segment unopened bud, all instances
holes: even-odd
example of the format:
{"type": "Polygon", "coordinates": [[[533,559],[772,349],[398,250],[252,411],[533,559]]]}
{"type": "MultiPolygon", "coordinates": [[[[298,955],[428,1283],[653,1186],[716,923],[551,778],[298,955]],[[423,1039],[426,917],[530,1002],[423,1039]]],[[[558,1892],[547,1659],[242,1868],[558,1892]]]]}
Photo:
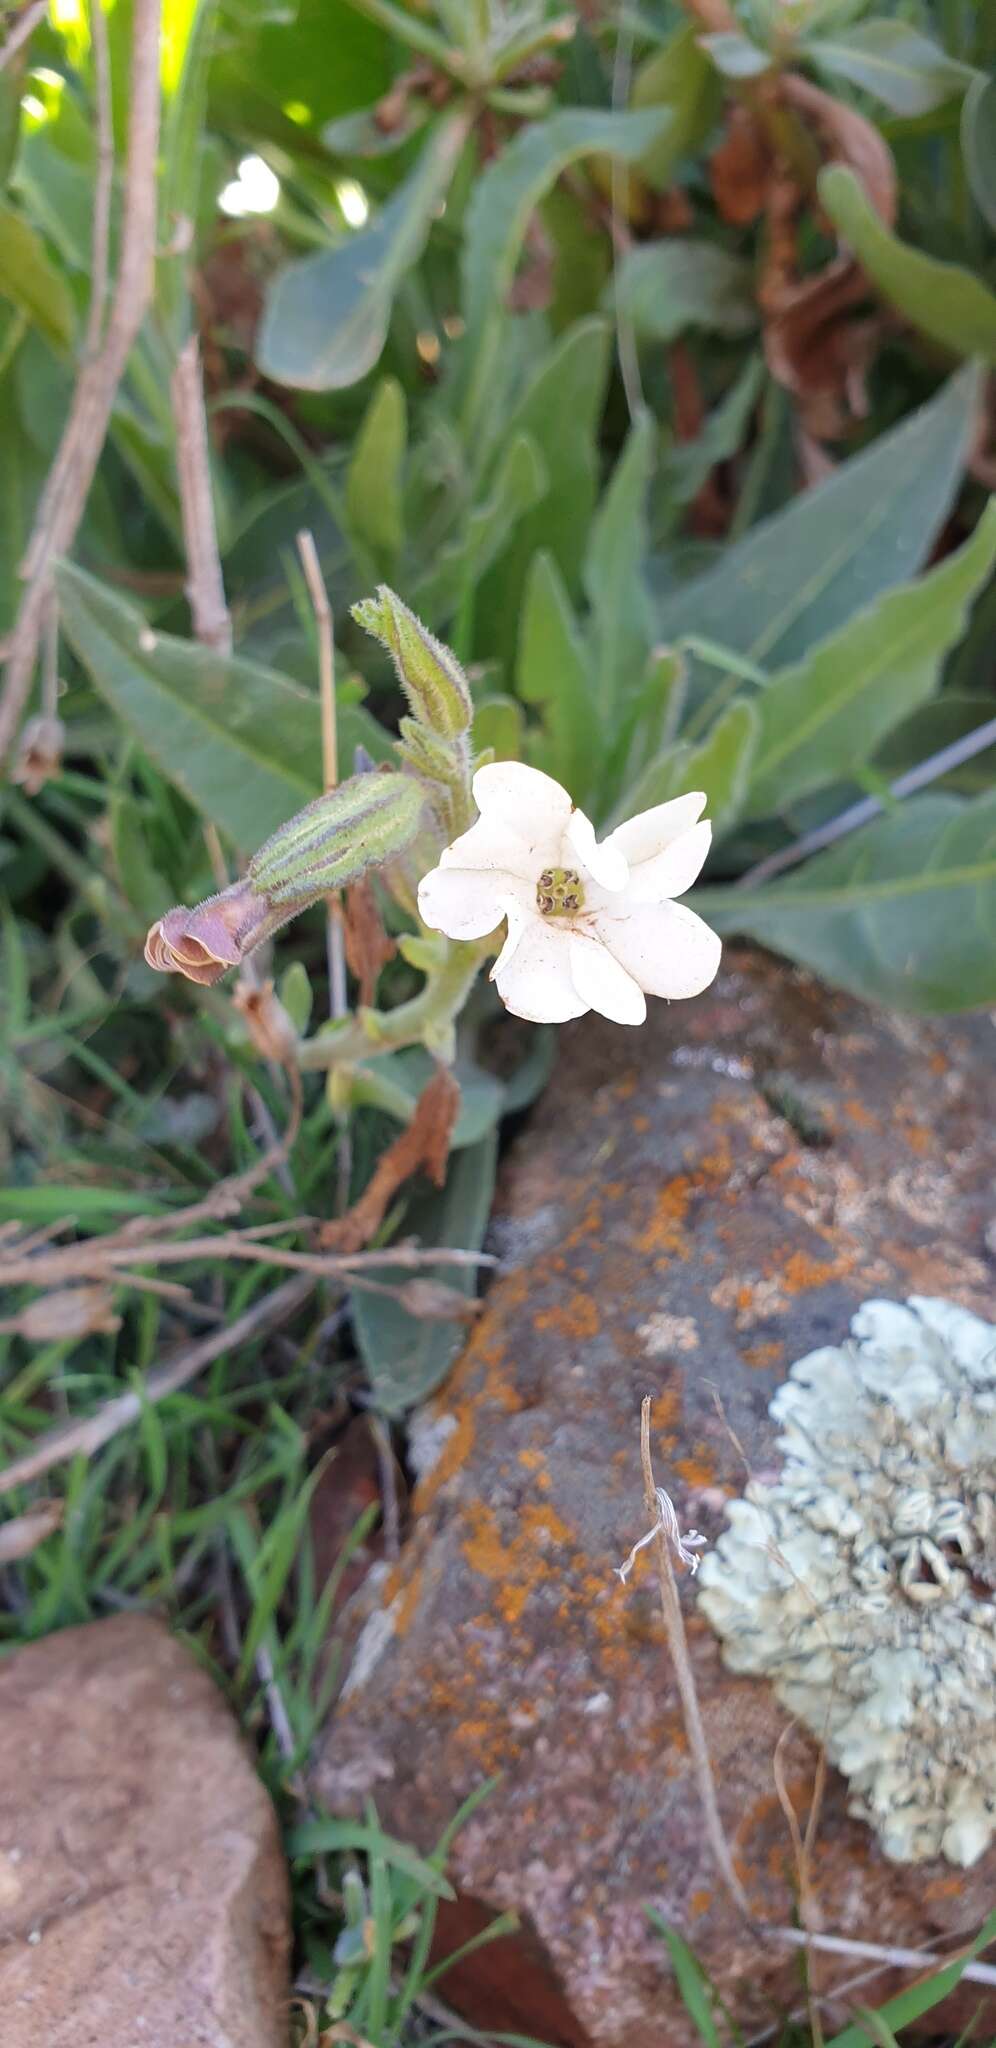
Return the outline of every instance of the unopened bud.
{"type": "Polygon", "coordinates": [[[394,772],[355,776],[311,803],[276,832],[254,856],[247,871],[250,882],[274,904],[319,897],[356,879],[368,868],[381,865],[404,851],[417,832],[425,796],[415,779],[394,772]]]}
{"type": "Polygon", "coordinates": [[[110,1288],[101,1283],[89,1283],[42,1295],[21,1311],[16,1321],[17,1332],[32,1343],[73,1341],[94,1333],[113,1333],[120,1326],[120,1318],[113,1313],[113,1296],[110,1288]]]}
{"type": "Polygon", "coordinates": [[[27,721],[21,734],[17,758],[12,774],[13,781],[24,786],[28,796],[36,796],[47,781],[61,770],[66,735],[62,721],[58,717],[38,716],[27,721]]]}
{"type": "Polygon", "coordinates": [[[292,914],[286,907],[275,913],[264,895],[260,894],[246,878],[194,907],[176,906],[150,927],[145,946],[146,963],[158,972],[175,972],[200,985],[213,986],[292,914]]]}
{"type": "Polygon", "coordinates": [[[454,655],[430,633],[389,587],[380,585],[376,597],[364,600],[353,607],[352,615],[363,628],[380,641],[392,657],[401,684],[416,720],[444,738],[455,739],[469,730],[474,710],[466,678],[454,655]]]}
{"type": "Polygon", "coordinates": [[[273,980],[268,980],[258,986],[240,981],[233,993],[233,1002],[236,1009],[243,1017],[250,1040],[261,1056],[282,1065],[288,1065],[293,1061],[299,1040],[293,1021],[275,993],[273,980]]]}
{"type": "Polygon", "coordinates": [[[434,731],[411,717],[402,717],[399,723],[401,751],[411,767],[424,778],[450,786],[454,777],[454,754],[451,745],[434,731]]]}

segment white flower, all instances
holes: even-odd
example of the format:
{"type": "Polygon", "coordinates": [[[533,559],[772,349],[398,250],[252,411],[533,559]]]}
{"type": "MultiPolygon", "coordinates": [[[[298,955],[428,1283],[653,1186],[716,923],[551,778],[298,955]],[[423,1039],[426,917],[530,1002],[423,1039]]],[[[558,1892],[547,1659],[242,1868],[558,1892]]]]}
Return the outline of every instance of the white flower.
{"type": "Polygon", "coordinates": [[[666,998],[693,997],[708,986],[717,972],[722,947],[718,938],[693,912],[671,900],[690,889],[708,853],[712,827],[699,817],[707,799],[701,793],[685,795],[629,819],[599,844],[590,821],[555,780],[526,764],[501,762],[480,768],[472,783],[480,820],[443,852],[439,865],[422,879],[417,896],[425,924],[461,941],[486,937],[507,919],[507,937],[491,975],[508,1010],[531,1021],[562,1022],[594,1010],[616,1022],[637,1025],[646,1019],[645,992],[666,998]]]}

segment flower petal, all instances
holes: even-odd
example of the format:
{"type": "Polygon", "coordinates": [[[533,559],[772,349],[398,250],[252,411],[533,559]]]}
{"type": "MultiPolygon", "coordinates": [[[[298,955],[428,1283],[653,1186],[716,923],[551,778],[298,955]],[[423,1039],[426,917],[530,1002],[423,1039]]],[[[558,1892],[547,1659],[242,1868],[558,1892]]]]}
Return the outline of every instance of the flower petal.
{"type": "Polygon", "coordinates": [[[572,800],[561,785],[541,771],[519,762],[494,762],[478,770],[473,780],[473,794],[483,819],[517,835],[524,845],[528,863],[523,872],[538,874],[545,866],[559,863],[562,838],[573,811],[572,800]]]}
{"type": "Polygon", "coordinates": [[[586,1005],[610,1020],[627,1025],[639,1025],[646,1019],[646,1002],[641,986],[598,938],[574,930],[570,940],[570,966],[574,987],[586,1005]]]}
{"type": "Polygon", "coordinates": [[[537,863],[526,842],[515,828],[509,825],[495,812],[481,818],[440,853],[440,867],[501,871],[535,882],[542,863],[537,863]]]}
{"type": "Polygon", "coordinates": [[[652,904],[683,895],[694,883],[706,859],[711,843],[712,826],[708,820],[703,820],[684,832],[662,851],[632,867],[626,897],[629,902],[652,904]]]}
{"type": "Polygon", "coordinates": [[[622,851],[631,867],[659,854],[676,839],[697,823],[708,800],[703,792],[693,792],[676,798],[638,814],[621,824],[607,839],[606,845],[622,851]]]}
{"type": "Polygon", "coordinates": [[[564,831],[563,866],[570,867],[576,858],[598,884],[608,890],[620,890],[625,887],[629,877],[629,867],[624,853],[607,841],[599,845],[592,823],[581,810],[575,810],[564,831]]]}
{"type": "Polygon", "coordinates": [[[584,1014],[590,1005],[577,994],[571,971],[571,934],[566,926],[535,916],[524,919],[520,932],[515,936],[511,916],[509,935],[511,954],[505,949],[492,973],[499,995],[512,1013],[534,1022],[561,1022],[584,1014]]]}
{"type": "Polygon", "coordinates": [[[632,904],[628,892],[625,906],[608,906],[598,911],[591,920],[595,933],[617,961],[648,994],[674,999],[695,996],[711,984],[718,970],[722,950],[720,938],[694,913],[685,906],[667,902],[654,905],[632,904]]]}
{"type": "Polygon", "coordinates": [[[418,908],[424,923],[432,929],[442,931],[450,938],[463,940],[481,938],[495,930],[506,914],[504,905],[515,879],[505,874],[483,869],[437,866],[421,880],[418,891],[418,908]]]}

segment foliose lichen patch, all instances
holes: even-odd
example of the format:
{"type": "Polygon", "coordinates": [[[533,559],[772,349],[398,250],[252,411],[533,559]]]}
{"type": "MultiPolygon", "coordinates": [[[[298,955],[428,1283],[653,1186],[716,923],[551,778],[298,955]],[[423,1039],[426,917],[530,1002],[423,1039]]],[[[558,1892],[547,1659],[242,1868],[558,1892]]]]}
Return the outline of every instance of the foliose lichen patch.
{"type": "Polygon", "coordinates": [[[768,1676],[780,1701],[826,1744],[829,1756],[851,1782],[851,1811],[875,1826],[887,1855],[909,1863],[941,1853],[960,1866],[975,1863],[996,1832],[996,1327],[948,1300],[911,1297],[907,1304],[870,1300],[853,1316],[850,1341],[814,1351],[797,1363],[771,1403],[786,1464],[776,1484],[753,1483],[728,1509],[729,1527],[702,1563],[700,1605],[719,1634],[732,1670],[768,1676]]]}

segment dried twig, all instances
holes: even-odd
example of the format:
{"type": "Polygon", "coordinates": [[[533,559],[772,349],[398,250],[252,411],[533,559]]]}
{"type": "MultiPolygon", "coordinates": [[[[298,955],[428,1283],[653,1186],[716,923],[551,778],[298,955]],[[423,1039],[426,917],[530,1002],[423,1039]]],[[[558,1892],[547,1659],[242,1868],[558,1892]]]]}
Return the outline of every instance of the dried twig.
{"type": "Polygon", "coordinates": [[[131,1390],[104,1403],[93,1415],[52,1429],[37,1440],[27,1452],[0,1471],[0,1495],[34,1480],[55,1465],[81,1453],[91,1456],[140,1415],[145,1407],[156,1404],[187,1385],[209,1364],[222,1355],[252,1340],[292,1314],[312,1292],[312,1281],[302,1276],[290,1280],[261,1299],[234,1322],[195,1345],[184,1349],[172,1362],[149,1374],[141,1391],[131,1390]]]}
{"type": "Polygon", "coordinates": [[[178,1240],[149,1238],[137,1245],[122,1232],[97,1241],[90,1240],[39,1254],[20,1256],[16,1250],[0,1259],[0,1287],[27,1285],[47,1288],[82,1279],[120,1276],[128,1266],[139,1261],[158,1266],[208,1258],[233,1259],[283,1268],[320,1277],[348,1277],[361,1286],[363,1272],[388,1265],[415,1271],[428,1266],[493,1267],[500,1262],[491,1254],[447,1247],[424,1248],[401,1242],[377,1251],[330,1254],[299,1252],[260,1242],[251,1230],[178,1240]]]}
{"type": "Polygon", "coordinates": [[[744,1888],[736,1871],[719,1812],[714,1779],[689,1653],[681,1605],[654,1475],[650,1439],[652,1401],[649,1396],[643,1400],[641,1412],[641,1457],[646,1511],[656,1524],[654,1545],[661,1610],[679,1691],[683,1720],[691,1754],[706,1833],[717,1867],[738,1910],[753,1927],[756,1923],[744,1888]]]}
{"type": "Polygon", "coordinates": [[[32,0],[32,4],[28,5],[16,19],[0,51],[0,72],[8,62],[30,37],[44,18],[48,10],[48,0],[32,0]]]}
{"type": "Polygon", "coordinates": [[[84,348],[86,361],[94,358],[99,351],[103,336],[109,271],[110,227],[115,165],[112,112],[110,51],[103,0],[89,0],[88,12],[95,88],[96,176],[94,190],[91,259],[90,299],[84,348]]]}
{"type": "MultiPolygon", "coordinates": [[[[811,1936],[815,1931],[813,1924],[816,1910],[813,1903],[811,1880],[811,1856],[825,1780],[825,1753],[821,1750],[805,1834],[801,1830],[784,1771],[784,1748],[795,1732],[795,1722],[790,1722],[779,1737],[773,1757],[773,1773],[777,1796],[790,1833],[796,1869],[799,1911],[803,1931],[811,1936]]],[[[813,2048],[824,2048],[824,2038],[811,1951],[814,1943],[810,1939],[807,1949],[806,1998],[813,2048]]]]}
{"type": "MultiPolygon", "coordinates": [[[[958,1952],[946,1955],[889,1945],[872,1943],[846,1937],[794,1928],[764,1927],[765,1936],[795,1947],[810,1947],[833,1954],[861,1957],[878,1962],[884,1966],[903,1969],[932,1970],[947,1967],[958,1960],[958,1952]]],[[[974,1962],[967,1963],[962,1973],[962,1981],[970,1981],[991,1986],[996,1985],[996,1967],[974,1962]]],[[[830,1998],[836,1995],[831,1988],[825,1995],[830,1998]]]]}
{"type": "Polygon", "coordinates": [[[10,750],[31,685],[54,562],[72,546],[104,444],[118,388],[152,294],[156,227],[156,173],[160,117],[159,58],[161,0],[135,0],[132,24],[132,59],[129,89],[130,115],[118,273],[104,342],[98,354],[82,365],[66,426],[38,510],[23,569],[27,585],[10,639],[6,675],[0,705],[0,762],[10,750]]]}
{"type": "Polygon", "coordinates": [[[232,651],[232,623],[226,600],[217,536],[199,342],[194,334],[180,352],[171,382],[172,405],[177,434],[177,464],[187,573],[186,588],[195,634],[199,641],[225,655],[232,651]]]}

